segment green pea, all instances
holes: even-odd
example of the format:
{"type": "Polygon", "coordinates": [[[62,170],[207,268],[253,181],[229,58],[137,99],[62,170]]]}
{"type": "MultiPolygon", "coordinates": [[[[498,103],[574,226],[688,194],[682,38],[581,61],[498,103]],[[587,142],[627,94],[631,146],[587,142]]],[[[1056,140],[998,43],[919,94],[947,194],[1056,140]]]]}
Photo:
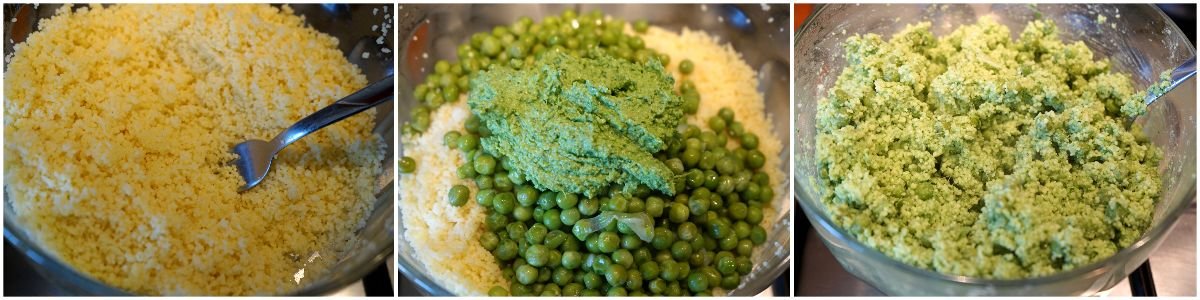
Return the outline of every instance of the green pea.
{"type": "Polygon", "coordinates": [[[532,208],[524,206],[516,206],[512,213],[515,220],[523,222],[533,219],[534,215],[534,211],[532,208]]]}
{"type": "Polygon", "coordinates": [[[726,122],[733,122],[735,117],[734,114],[733,110],[728,107],[722,107],[718,112],[718,116],[726,122]]]}
{"type": "Polygon", "coordinates": [[[561,291],[557,284],[546,284],[543,289],[539,296],[544,297],[552,297],[561,296],[561,291]]]}
{"type": "Polygon", "coordinates": [[[416,164],[415,160],[407,156],[402,156],[399,162],[399,168],[401,173],[409,174],[414,172],[416,168],[416,164]]]}
{"type": "Polygon", "coordinates": [[[733,228],[735,236],[741,239],[748,238],[751,230],[749,224],[743,221],[739,221],[734,224],[733,228]]]}
{"type": "Polygon", "coordinates": [[[709,232],[711,236],[718,239],[723,238],[730,235],[731,230],[727,224],[723,222],[718,221],[716,222],[709,222],[709,232]]]}
{"type": "Polygon", "coordinates": [[[562,227],[563,223],[561,219],[561,212],[557,209],[551,209],[547,210],[543,216],[542,223],[544,225],[548,228],[552,230],[556,230],[562,227]]]}
{"type": "Polygon", "coordinates": [[[739,241],[736,236],[731,234],[727,236],[721,237],[718,245],[721,250],[735,250],[737,246],[739,241]]]}
{"type": "MultiPolygon", "coordinates": [[[[511,181],[510,176],[505,172],[497,172],[493,179],[495,189],[508,192],[510,191],[514,191],[515,184],[511,181]]],[[[526,206],[533,206],[530,204],[526,206]]],[[[534,200],[536,201],[536,197],[534,200]]]]}
{"type": "Polygon", "coordinates": [[[484,154],[474,160],[474,169],[476,173],[484,175],[491,175],[495,171],[496,161],[494,157],[484,154]]]}
{"type": "Polygon", "coordinates": [[[516,257],[518,252],[518,247],[517,243],[510,239],[502,239],[494,252],[494,256],[501,261],[509,261],[516,257]]]}
{"type": "Polygon", "coordinates": [[[687,278],[687,284],[689,290],[696,293],[708,291],[709,287],[708,280],[706,276],[700,273],[692,272],[687,278]]]}
{"type": "Polygon", "coordinates": [[[616,233],[610,232],[601,232],[598,237],[598,243],[597,247],[600,252],[607,253],[611,253],[615,251],[619,248],[620,238],[616,233]]]}
{"type": "Polygon", "coordinates": [[[589,237],[586,231],[588,227],[592,226],[592,221],[589,219],[583,219],[577,221],[573,227],[572,230],[573,235],[579,240],[585,240],[589,237]]]}
{"type": "Polygon", "coordinates": [[[560,214],[560,220],[563,225],[572,226],[576,224],[576,222],[580,220],[581,216],[580,211],[576,208],[568,208],[570,209],[563,210],[560,214]]]}
{"type": "Polygon", "coordinates": [[[670,282],[680,279],[680,269],[676,267],[676,263],[671,260],[667,260],[660,263],[661,267],[660,276],[663,280],[670,282]]]}
{"type": "Polygon", "coordinates": [[[485,219],[485,225],[489,231],[495,231],[500,230],[504,228],[508,222],[507,216],[503,214],[493,213],[488,215],[485,219]]]}
{"type": "Polygon", "coordinates": [[[687,259],[692,253],[692,249],[690,245],[687,241],[679,240],[672,244],[671,249],[671,253],[673,258],[677,260],[683,260],[687,259]]]}
{"type": "Polygon", "coordinates": [[[595,273],[589,272],[583,275],[583,285],[588,289],[595,289],[600,288],[603,283],[603,279],[595,273]]]}
{"type": "Polygon", "coordinates": [[[605,272],[614,264],[611,259],[607,256],[602,254],[591,254],[593,261],[592,267],[594,272],[601,273],[605,272]]]}
{"type": "Polygon", "coordinates": [[[484,175],[485,176],[479,176],[475,178],[475,183],[479,189],[494,189],[494,184],[493,177],[484,175]]]}
{"type": "Polygon", "coordinates": [[[726,122],[718,116],[714,116],[707,121],[707,124],[712,131],[719,133],[723,132],[726,128],[726,122]]]}
{"type": "Polygon", "coordinates": [[[645,211],[650,217],[655,218],[660,217],[663,213],[665,202],[660,198],[655,196],[651,196],[646,199],[645,204],[645,211]]]}
{"type": "MultiPolygon", "coordinates": [[[[518,222],[510,223],[506,226],[506,231],[508,235],[508,238],[515,240],[520,244],[527,245],[527,241],[525,241],[524,235],[527,229],[524,223],[518,222]]],[[[521,248],[522,252],[527,248],[523,245],[521,248]]]]}
{"type": "Polygon", "coordinates": [[[669,220],[673,223],[681,223],[687,220],[689,211],[688,207],[682,204],[678,203],[672,203],[669,215],[669,220]]]}
{"type": "Polygon", "coordinates": [[[493,57],[500,53],[501,49],[501,41],[494,36],[487,36],[482,40],[482,44],[480,45],[480,49],[482,53],[490,57],[493,57]]]}
{"type": "Polygon", "coordinates": [[[685,59],[680,62],[680,63],[678,67],[680,72],[685,75],[691,74],[694,70],[694,66],[693,62],[689,59],[685,59]]]}
{"type": "Polygon", "coordinates": [[[726,175],[730,175],[735,173],[739,164],[735,156],[726,156],[721,158],[717,161],[716,168],[719,174],[726,175]]]}
{"type": "Polygon", "coordinates": [[[664,227],[659,227],[654,230],[654,236],[651,241],[652,247],[657,250],[664,250],[669,248],[675,241],[675,236],[673,232],[664,227]]]}
{"type": "Polygon", "coordinates": [[[529,243],[534,244],[541,244],[544,240],[549,231],[547,227],[541,224],[533,224],[525,233],[525,238],[529,243]]]}
{"type": "Polygon", "coordinates": [[[580,200],[579,206],[579,210],[582,215],[587,216],[592,216],[598,213],[600,204],[598,199],[592,198],[585,198],[580,200]]]}
{"type": "Polygon", "coordinates": [[[557,206],[561,209],[568,209],[572,208],[576,206],[579,200],[577,194],[567,192],[557,193],[556,202],[557,206]]]}
{"type": "Polygon", "coordinates": [[[718,256],[716,259],[716,270],[725,275],[732,275],[736,274],[736,264],[735,260],[733,256],[729,255],[730,256],[718,256]]]}
{"type": "Polygon", "coordinates": [[[741,122],[737,121],[726,122],[729,124],[727,126],[731,137],[739,138],[746,133],[744,126],[741,122]]]}
{"type": "Polygon", "coordinates": [[[493,197],[493,210],[501,214],[506,214],[511,213],[516,205],[516,200],[514,195],[510,192],[503,192],[498,194],[493,197]]]}
{"type": "Polygon", "coordinates": [[[497,235],[493,232],[485,232],[480,238],[480,243],[486,250],[490,251],[494,250],[498,247],[499,243],[499,239],[497,235]]]}
{"type": "Polygon", "coordinates": [[[629,200],[626,210],[627,213],[635,213],[644,212],[645,208],[645,203],[643,199],[637,198],[633,198],[629,200]]]}
{"type": "MultiPolygon", "coordinates": [[[[547,210],[555,207],[555,198],[557,197],[557,193],[551,192],[545,192],[539,194],[537,198],[536,203],[537,207],[544,210],[547,210]]],[[[533,192],[537,192],[536,188],[533,192]]],[[[519,191],[522,188],[518,188],[519,191]]]]}
{"type": "Polygon", "coordinates": [[[701,98],[698,92],[686,92],[681,94],[681,98],[682,98],[684,102],[682,107],[685,113],[689,115],[695,114],[698,110],[700,99],[701,98]]]}
{"type": "Polygon", "coordinates": [[[560,230],[552,230],[544,237],[543,244],[550,249],[557,249],[558,247],[566,242],[566,240],[570,238],[570,236],[564,232],[560,230]]]}
{"type": "Polygon", "coordinates": [[[532,207],[537,201],[539,195],[537,190],[530,186],[523,186],[516,188],[516,198],[517,202],[522,206],[532,207]]]}
{"type": "Polygon", "coordinates": [[[621,249],[634,250],[641,248],[643,243],[641,239],[634,235],[625,235],[621,237],[621,249]]]}
{"type": "Polygon", "coordinates": [[[756,149],[758,146],[758,138],[756,134],[750,133],[746,133],[741,136],[741,144],[743,148],[748,149],[756,149]]]}
{"type": "Polygon", "coordinates": [[[452,149],[457,149],[459,145],[458,139],[462,136],[458,131],[448,131],[443,137],[443,145],[448,147],[452,149]]]}
{"type": "Polygon", "coordinates": [[[622,287],[610,287],[606,293],[606,296],[611,297],[623,297],[628,295],[626,290],[622,287]]]}
{"type": "Polygon", "coordinates": [[[718,179],[718,184],[716,190],[717,193],[723,196],[728,196],[735,191],[736,185],[733,178],[729,176],[725,175],[721,175],[718,179]]]}
{"type": "Polygon", "coordinates": [[[763,216],[762,208],[760,207],[758,208],[750,208],[746,215],[745,221],[751,224],[758,224],[762,222],[763,216]]]}
{"type": "Polygon", "coordinates": [[[721,278],[720,284],[723,289],[730,290],[735,289],[740,283],[740,276],[736,274],[728,275],[721,278]]]}
{"type": "Polygon", "coordinates": [[[566,269],[562,268],[558,268],[553,271],[552,280],[556,285],[565,286],[572,283],[574,273],[566,269]]]}
{"type": "Polygon", "coordinates": [[[648,21],[644,20],[637,20],[639,21],[635,21],[633,25],[633,29],[638,33],[646,33],[649,27],[649,25],[648,21]]]}
{"type": "Polygon", "coordinates": [[[677,227],[678,234],[678,238],[685,241],[692,241],[696,239],[701,238],[702,234],[700,232],[698,228],[694,223],[690,222],[684,222],[677,227]]]}
{"type": "Polygon", "coordinates": [[[533,284],[536,280],[538,276],[538,269],[532,266],[528,265],[522,265],[516,268],[516,275],[517,281],[524,285],[533,284]]]}
{"type": "Polygon", "coordinates": [[[505,289],[503,287],[497,286],[493,286],[488,292],[488,296],[495,297],[500,297],[509,296],[509,292],[505,289]]]}
{"type": "Polygon", "coordinates": [[[475,150],[479,148],[479,139],[477,136],[470,134],[466,134],[461,136],[458,140],[459,144],[458,148],[459,150],[467,152],[475,150]]]}
{"type": "Polygon", "coordinates": [[[745,204],[738,202],[740,203],[734,203],[729,205],[727,213],[731,219],[736,220],[742,220],[746,218],[748,212],[748,208],[745,204]]]}
{"type": "Polygon", "coordinates": [[[760,245],[764,243],[766,239],[766,234],[765,230],[760,226],[756,225],[751,228],[751,233],[749,237],[754,245],[760,245]]]}
{"type": "MultiPolygon", "coordinates": [[[[582,296],[583,286],[581,283],[570,283],[562,288],[562,296],[566,296],[575,297],[582,296]]],[[[581,280],[576,281],[582,281],[581,280]]]]}
{"type": "Polygon", "coordinates": [[[561,264],[564,268],[573,270],[579,268],[583,261],[583,256],[579,252],[573,251],[566,251],[562,253],[561,264]]]}
{"type": "Polygon", "coordinates": [[[737,254],[741,256],[747,256],[747,257],[751,255],[753,250],[753,246],[752,242],[748,239],[741,239],[738,243],[736,250],[737,254]]]}
{"type": "MultiPolygon", "coordinates": [[[[667,288],[667,284],[665,280],[660,278],[652,279],[647,286],[648,289],[652,295],[664,295],[667,288]]],[[[647,278],[652,278],[650,277],[644,277],[647,278]]]]}
{"type": "Polygon", "coordinates": [[[689,167],[694,167],[700,162],[701,158],[702,151],[692,148],[688,147],[683,153],[681,157],[681,162],[682,160],[684,166],[689,167]]]}
{"type": "Polygon", "coordinates": [[[452,186],[448,194],[448,200],[452,206],[460,207],[466,203],[470,197],[469,193],[469,189],[463,185],[460,184],[452,186]]]}
{"type": "Polygon", "coordinates": [[[746,162],[746,166],[753,170],[757,170],[763,166],[765,162],[765,158],[763,153],[756,149],[747,152],[746,162]]]}
{"type": "Polygon", "coordinates": [[[748,275],[752,270],[753,264],[748,256],[742,256],[735,258],[737,273],[743,275],[748,275]]]}
{"type": "Polygon", "coordinates": [[[613,252],[612,257],[614,263],[624,266],[626,268],[630,268],[634,266],[634,258],[631,252],[625,249],[620,249],[613,252]]]}
{"type": "MultiPolygon", "coordinates": [[[[542,245],[531,242],[531,245],[526,250],[524,257],[529,264],[538,267],[542,267],[548,265],[550,258],[550,249],[542,245]]],[[[529,236],[532,229],[525,234],[529,236]]]]}

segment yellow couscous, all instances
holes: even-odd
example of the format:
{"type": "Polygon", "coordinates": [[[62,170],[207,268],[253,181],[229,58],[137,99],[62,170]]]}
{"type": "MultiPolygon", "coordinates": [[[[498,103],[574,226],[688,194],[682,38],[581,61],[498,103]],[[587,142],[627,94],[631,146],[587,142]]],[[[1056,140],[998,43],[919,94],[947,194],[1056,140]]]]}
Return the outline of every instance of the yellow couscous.
{"type": "Polygon", "coordinates": [[[308,27],[289,8],[264,5],[118,5],[105,8],[97,5],[67,10],[41,22],[38,31],[17,47],[4,77],[5,195],[23,225],[41,245],[84,274],[130,292],[148,294],[264,294],[288,292],[308,283],[337,258],[369,213],[384,154],[381,140],[372,134],[370,116],[356,116],[312,134],[280,152],[270,175],[260,186],[243,194],[236,192],[242,181],[231,164],[230,146],[250,138],[269,139],[298,119],[366,85],[366,78],[337,49],[337,40],[308,27]]]}

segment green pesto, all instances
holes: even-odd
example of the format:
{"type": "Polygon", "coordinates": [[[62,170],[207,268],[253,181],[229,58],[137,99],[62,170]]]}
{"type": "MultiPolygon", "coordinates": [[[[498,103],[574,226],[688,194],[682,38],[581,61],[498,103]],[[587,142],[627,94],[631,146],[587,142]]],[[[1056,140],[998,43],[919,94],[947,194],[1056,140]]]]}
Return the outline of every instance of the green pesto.
{"type": "Polygon", "coordinates": [[[665,148],[665,139],[676,134],[676,128],[683,119],[682,100],[671,92],[674,81],[657,62],[637,64],[598,54],[579,57],[548,51],[534,62],[532,67],[519,70],[501,67],[479,73],[472,82],[468,100],[471,109],[491,131],[491,135],[482,139],[481,144],[487,152],[507,157],[512,166],[539,189],[596,196],[613,185],[631,193],[640,184],[673,196],[675,190],[672,171],[653,154],[665,148]]]}
{"type": "Polygon", "coordinates": [[[826,192],[823,201],[833,219],[859,241],[905,263],[947,274],[992,278],[1023,278],[1044,276],[1105,259],[1138,239],[1151,223],[1154,205],[1162,184],[1156,169],[1162,153],[1144,137],[1139,127],[1125,125],[1127,118],[1145,113],[1143,94],[1135,91],[1127,75],[1112,72],[1108,60],[1093,60],[1093,54],[1083,43],[1063,43],[1054,24],[1043,20],[1029,23],[1014,42],[1007,27],[985,18],[976,24],[963,26],[944,37],[934,37],[927,22],[911,25],[886,41],[874,34],[850,37],[844,44],[847,65],[818,107],[816,155],[821,169],[819,179],[826,192]]]}

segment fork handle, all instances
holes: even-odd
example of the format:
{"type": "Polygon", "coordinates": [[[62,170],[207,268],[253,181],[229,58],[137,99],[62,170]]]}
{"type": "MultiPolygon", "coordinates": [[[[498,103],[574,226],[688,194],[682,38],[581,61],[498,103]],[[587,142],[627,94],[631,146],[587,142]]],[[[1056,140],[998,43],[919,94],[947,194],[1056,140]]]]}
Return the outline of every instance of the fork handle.
{"type": "Polygon", "coordinates": [[[298,121],[273,139],[272,143],[275,147],[274,153],[277,153],[285,147],[311,133],[356,114],[385,102],[393,100],[394,94],[394,78],[392,74],[350,95],[345,97],[298,121]]]}

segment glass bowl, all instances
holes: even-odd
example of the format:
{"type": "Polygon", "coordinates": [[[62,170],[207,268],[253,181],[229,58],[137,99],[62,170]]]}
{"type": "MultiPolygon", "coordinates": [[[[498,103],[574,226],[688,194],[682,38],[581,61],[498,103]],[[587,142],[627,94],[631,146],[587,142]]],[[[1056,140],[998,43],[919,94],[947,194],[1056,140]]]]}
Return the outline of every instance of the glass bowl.
{"type": "MultiPolygon", "coordinates": [[[[382,137],[387,145],[385,160],[380,162],[384,167],[383,173],[376,179],[374,208],[363,226],[357,230],[352,251],[340,259],[319,278],[288,293],[292,295],[321,295],[331,293],[356,282],[392,255],[394,235],[393,183],[395,163],[391,163],[394,149],[394,103],[390,101],[375,107],[373,133],[382,137]]],[[[392,5],[360,5],[330,4],[312,5],[296,4],[291,6],[296,14],[304,16],[308,25],[339,40],[339,48],[351,63],[356,64],[369,81],[379,80],[393,73],[393,62],[390,55],[383,55],[382,47],[393,48],[393,34],[386,34],[382,44],[375,43],[381,34],[370,27],[391,21],[382,14],[372,14],[372,9],[383,9],[392,5]],[[373,59],[362,59],[363,52],[371,52],[373,59]]],[[[108,285],[76,270],[36,243],[34,238],[21,226],[21,217],[16,215],[6,199],[4,210],[4,238],[22,253],[42,276],[67,292],[82,295],[129,295],[127,291],[108,285]]],[[[23,42],[29,34],[36,30],[40,20],[52,17],[60,5],[47,4],[35,5],[5,4],[4,45],[6,53],[12,53],[14,43],[23,42]]]]}
{"type": "Polygon", "coordinates": [[[1194,49],[1178,27],[1153,5],[1035,5],[970,4],[966,5],[829,5],[816,12],[795,36],[795,176],[796,196],[810,222],[841,265],[852,274],[889,295],[1087,295],[1106,290],[1117,284],[1147,259],[1195,197],[1195,111],[1195,83],[1193,78],[1153,104],[1149,114],[1137,119],[1153,142],[1166,154],[1158,169],[1164,181],[1162,196],[1156,203],[1153,224],[1139,240],[1111,257],[1092,264],[1044,277],[1014,280],[987,279],[945,275],[901,263],[861,243],[831,221],[819,196],[823,191],[816,181],[815,138],[816,107],[845,65],[841,41],[856,34],[877,33],[886,39],[909,23],[931,21],[935,36],[947,34],[960,25],[972,23],[981,16],[990,15],[1010,28],[1014,38],[1038,14],[1057,23],[1065,41],[1082,41],[1094,51],[1096,58],[1109,58],[1115,71],[1131,74],[1136,88],[1145,89],[1164,70],[1168,70],[1194,55],[1194,49]],[[1097,23],[1099,13],[1106,15],[1108,23],[1097,23]]]}
{"type": "MultiPolygon", "coordinates": [[[[586,12],[598,9],[609,15],[631,21],[644,18],[654,25],[677,31],[684,27],[704,30],[740,52],[747,63],[758,72],[759,90],[764,96],[766,112],[786,112],[789,104],[788,57],[789,8],[785,5],[668,5],[532,4],[528,5],[401,5],[397,15],[397,28],[400,40],[398,86],[400,123],[406,122],[410,112],[418,103],[412,99],[412,88],[422,81],[437,59],[455,59],[457,46],[476,32],[487,31],[498,25],[508,25],[525,15],[539,21],[543,16],[556,15],[567,9],[586,12]]],[[[790,217],[792,205],[781,192],[775,200],[780,210],[768,231],[768,242],[755,249],[755,269],[744,278],[741,286],[729,293],[738,296],[753,296],[764,290],[789,267],[791,256],[790,243],[792,232],[790,217]]],[[[426,295],[452,295],[430,277],[404,236],[403,214],[398,215],[397,268],[426,295]]],[[[772,121],[776,138],[787,143],[789,136],[784,128],[790,128],[785,114],[776,113],[772,121]]],[[[781,162],[789,162],[790,151],[780,151],[781,162]]],[[[787,166],[781,163],[781,168],[786,175],[787,166]]]]}

